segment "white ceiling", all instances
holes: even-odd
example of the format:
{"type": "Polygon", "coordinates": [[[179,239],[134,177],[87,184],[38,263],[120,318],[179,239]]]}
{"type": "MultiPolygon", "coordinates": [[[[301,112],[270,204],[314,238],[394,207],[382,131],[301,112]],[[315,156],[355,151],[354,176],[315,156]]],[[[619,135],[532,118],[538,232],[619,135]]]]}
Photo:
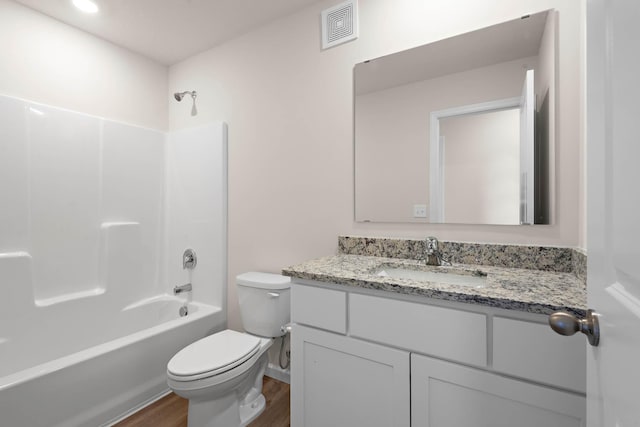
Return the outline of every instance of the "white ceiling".
{"type": "Polygon", "coordinates": [[[148,57],[165,65],[170,65],[245,33],[268,22],[293,13],[319,0],[95,0],[101,11],[93,16],[80,12],[71,4],[71,0],[14,0],[22,4],[68,24],[148,57]]]}

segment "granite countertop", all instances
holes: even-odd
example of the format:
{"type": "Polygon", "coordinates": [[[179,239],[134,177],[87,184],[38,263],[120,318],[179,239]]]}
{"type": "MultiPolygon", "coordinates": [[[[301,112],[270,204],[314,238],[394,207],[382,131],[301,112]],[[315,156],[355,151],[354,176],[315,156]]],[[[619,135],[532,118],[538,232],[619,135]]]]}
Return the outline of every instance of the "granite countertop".
{"type": "Polygon", "coordinates": [[[425,297],[534,313],[549,314],[555,311],[563,310],[583,318],[586,312],[586,284],[571,273],[542,271],[538,270],[466,264],[456,264],[438,267],[427,266],[422,262],[414,260],[356,255],[336,255],[309,261],[283,269],[282,274],[295,278],[391,292],[425,297]],[[447,284],[434,281],[420,281],[403,278],[386,277],[377,275],[376,270],[390,266],[401,268],[405,267],[427,271],[446,271],[464,275],[482,276],[486,273],[485,287],[480,288],[468,286],[447,284]]]}

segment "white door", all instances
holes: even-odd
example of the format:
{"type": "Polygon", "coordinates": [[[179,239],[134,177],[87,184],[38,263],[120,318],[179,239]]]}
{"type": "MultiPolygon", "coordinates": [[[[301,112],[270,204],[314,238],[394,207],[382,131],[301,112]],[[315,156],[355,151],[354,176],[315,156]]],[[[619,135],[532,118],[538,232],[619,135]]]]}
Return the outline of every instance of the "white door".
{"type": "Polygon", "coordinates": [[[640,107],[638,103],[640,99],[640,2],[636,0],[587,0],[587,135],[588,157],[588,304],[599,314],[601,334],[599,347],[588,346],[587,353],[588,427],[627,427],[640,425],[640,177],[640,107]]]}

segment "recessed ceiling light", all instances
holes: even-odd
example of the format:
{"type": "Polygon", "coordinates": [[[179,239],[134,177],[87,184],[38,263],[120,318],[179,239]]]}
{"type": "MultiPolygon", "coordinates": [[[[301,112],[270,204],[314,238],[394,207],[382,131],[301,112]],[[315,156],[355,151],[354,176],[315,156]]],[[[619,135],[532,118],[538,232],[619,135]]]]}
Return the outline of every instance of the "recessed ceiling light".
{"type": "Polygon", "coordinates": [[[98,6],[91,0],[72,0],[73,5],[80,10],[86,13],[97,13],[99,10],[98,6]]]}

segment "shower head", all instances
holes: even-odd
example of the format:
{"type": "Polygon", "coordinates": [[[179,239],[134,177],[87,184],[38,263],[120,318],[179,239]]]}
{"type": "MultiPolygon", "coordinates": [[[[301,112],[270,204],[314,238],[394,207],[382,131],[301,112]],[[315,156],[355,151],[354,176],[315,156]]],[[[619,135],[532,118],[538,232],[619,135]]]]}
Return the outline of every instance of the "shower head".
{"type": "Polygon", "coordinates": [[[185,95],[191,95],[194,100],[197,95],[196,91],[185,91],[183,92],[178,92],[174,93],[174,97],[179,103],[183,99],[185,95]]]}
{"type": "Polygon", "coordinates": [[[178,92],[174,93],[174,97],[179,103],[183,99],[185,95],[189,95],[192,97],[193,103],[191,113],[192,117],[193,116],[197,115],[197,111],[195,103],[196,98],[197,94],[195,90],[194,91],[190,91],[178,92]]]}

